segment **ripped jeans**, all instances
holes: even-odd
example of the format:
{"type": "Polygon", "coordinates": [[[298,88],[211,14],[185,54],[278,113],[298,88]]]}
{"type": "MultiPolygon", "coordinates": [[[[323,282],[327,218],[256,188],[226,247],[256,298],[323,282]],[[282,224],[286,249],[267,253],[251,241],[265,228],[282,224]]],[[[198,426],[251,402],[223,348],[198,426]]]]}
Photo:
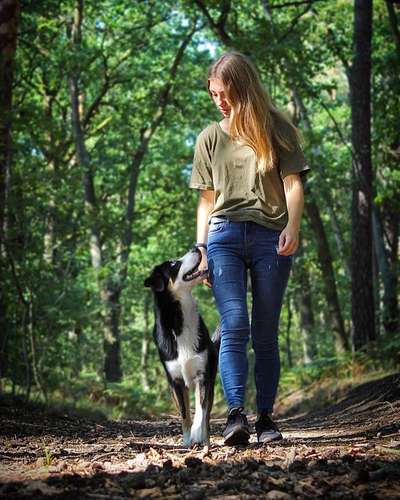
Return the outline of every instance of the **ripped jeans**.
{"type": "Polygon", "coordinates": [[[267,228],[251,221],[241,222],[234,222],[222,217],[211,217],[208,235],[208,265],[212,288],[221,322],[221,345],[219,357],[220,374],[226,400],[229,408],[244,406],[246,382],[248,374],[247,345],[250,334],[255,357],[256,410],[272,411],[277,391],[280,373],[280,363],[278,341],[278,329],[281,307],[292,263],[292,256],[282,256],[277,253],[280,231],[267,228]],[[250,270],[252,297],[251,327],[247,306],[247,269],[250,270]]]}

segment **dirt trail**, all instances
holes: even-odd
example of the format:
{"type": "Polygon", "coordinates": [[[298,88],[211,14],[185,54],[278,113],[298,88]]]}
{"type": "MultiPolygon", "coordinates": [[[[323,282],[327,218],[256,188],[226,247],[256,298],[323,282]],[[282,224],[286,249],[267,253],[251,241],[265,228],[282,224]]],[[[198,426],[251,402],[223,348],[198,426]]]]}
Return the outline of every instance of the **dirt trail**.
{"type": "MultiPolygon", "coordinates": [[[[178,419],[174,417],[161,420],[130,420],[121,422],[95,421],[43,410],[39,407],[10,404],[0,399],[0,498],[121,499],[129,498],[198,499],[204,498],[237,499],[344,498],[385,499],[400,498],[400,374],[360,385],[353,389],[337,404],[301,417],[282,418],[278,422],[286,440],[272,446],[259,446],[253,435],[249,447],[225,448],[220,437],[224,419],[213,419],[210,448],[189,449],[182,446],[178,419]]],[[[249,420],[254,425],[254,416],[249,420]]]]}

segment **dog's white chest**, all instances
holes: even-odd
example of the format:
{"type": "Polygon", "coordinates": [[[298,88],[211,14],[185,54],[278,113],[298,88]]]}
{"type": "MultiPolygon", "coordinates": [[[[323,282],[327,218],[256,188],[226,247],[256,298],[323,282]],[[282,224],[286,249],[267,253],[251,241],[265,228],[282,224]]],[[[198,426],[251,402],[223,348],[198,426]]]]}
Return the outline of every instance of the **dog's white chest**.
{"type": "Polygon", "coordinates": [[[182,304],[183,318],[183,329],[180,335],[176,337],[178,355],[177,359],[171,361],[167,361],[166,365],[172,379],[182,378],[187,387],[191,387],[196,378],[204,374],[207,361],[207,350],[200,353],[196,352],[198,343],[199,333],[199,318],[194,301],[190,303],[182,304]]]}

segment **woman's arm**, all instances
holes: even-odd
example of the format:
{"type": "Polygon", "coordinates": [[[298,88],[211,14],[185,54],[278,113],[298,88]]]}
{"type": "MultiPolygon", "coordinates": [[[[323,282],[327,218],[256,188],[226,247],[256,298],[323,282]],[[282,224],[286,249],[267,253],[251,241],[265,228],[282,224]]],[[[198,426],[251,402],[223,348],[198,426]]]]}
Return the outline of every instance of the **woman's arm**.
{"type": "Polygon", "coordinates": [[[279,241],[279,254],[288,256],[295,253],[299,244],[299,234],[301,223],[301,219],[304,206],[304,199],[302,182],[299,174],[291,174],[286,176],[283,180],[286,202],[288,210],[288,223],[281,233],[279,241]]]}
{"type": "MultiPolygon", "coordinates": [[[[210,213],[214,206],[214,190],[200,190],[199,201],[197,211],[197,229],[196,231],[197,243],[207,243],[208,235],[208,218],[210,213]]],[[[203,270],[208,269],[207,253],[204,248],[200,248],[202,255],[202,260],[199,266],[199,270],[203,270]]],[[[210,287],[211,287],[211,283],[207,277],[203,282],[203,283],[210,287]]]]}

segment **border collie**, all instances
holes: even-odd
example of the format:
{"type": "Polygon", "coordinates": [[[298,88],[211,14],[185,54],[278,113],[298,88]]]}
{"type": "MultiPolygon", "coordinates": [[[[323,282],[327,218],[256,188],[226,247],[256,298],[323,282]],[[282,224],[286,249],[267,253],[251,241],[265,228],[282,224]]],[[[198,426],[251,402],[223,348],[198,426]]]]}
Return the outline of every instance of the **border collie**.
{"type": "Polygon", "coordinates": [[[192,288],[203,280],[207,271],[199,272],[198,267],[201,261],[201,253],[196,247],[179,259],[172,261],[167,261],[155,267],[149,277],[145,280],[144,285],[152,289],[154,296],[155,324],[153,335],[176,404],[179,410],[182,420],[183,441],[185,446],[197,443],[209,444],[209,422],[214,396],[214,385],[217,369],[217,350],[219,341],[218,332],[215,336],[215,346],[209,336],[207,328],[197,309],[197,304],[191,293],[192,288]],[[190,411],[189,388],[195,388],[195,416],[192,424],[190,411]]]}

